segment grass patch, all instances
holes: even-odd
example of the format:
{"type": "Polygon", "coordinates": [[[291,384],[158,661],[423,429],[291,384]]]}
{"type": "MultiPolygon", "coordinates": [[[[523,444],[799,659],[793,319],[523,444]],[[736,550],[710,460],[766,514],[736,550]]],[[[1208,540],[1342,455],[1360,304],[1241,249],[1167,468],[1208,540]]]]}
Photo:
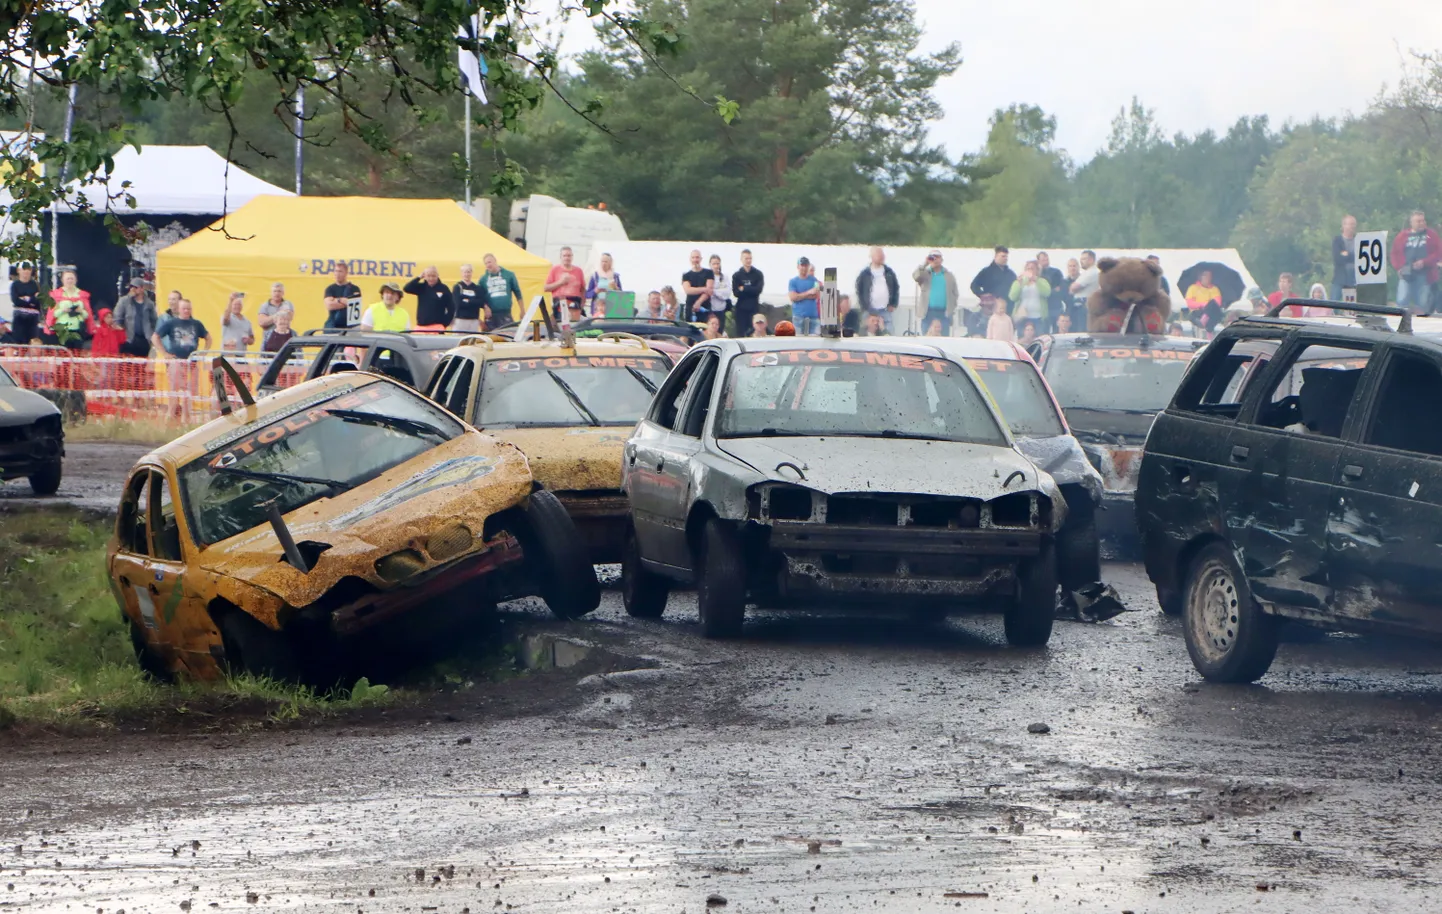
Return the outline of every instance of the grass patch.
{"type": "Polygon", "coordinates": [[[109,419],[92,417],[81,423],[67,424],[65,428],[66,440],[72,442],[108,442],[151,445],[162,445],[203,424],[199,422],[189,424],[150,419],[109,419]]]}
{"type": "Polygon", "coordinates": [[[397,693],[362,678],[351,689],[321,694],[310,689],[246,676],[210,686],[186,682],[171,687],[154,683],[141,672],[132,654],[127,627],[106,579],[104,553],[111,523],[71,510],[5,512],[0,523],[0,727],[15,719],[40,722],[119,719],[186,713],[201,705],[209,709],[244,708],[256,716],[287,720],[391,702],[397,693]]]}

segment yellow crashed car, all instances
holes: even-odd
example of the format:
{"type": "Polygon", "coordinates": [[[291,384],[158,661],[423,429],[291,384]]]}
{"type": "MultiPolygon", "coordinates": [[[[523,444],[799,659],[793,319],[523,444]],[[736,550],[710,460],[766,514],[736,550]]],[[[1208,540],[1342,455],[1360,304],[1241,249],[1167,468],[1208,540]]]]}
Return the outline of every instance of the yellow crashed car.
{"type": "Polygon", "coordinates": [[[629,507],[621,489],[623,445],[672,365],[667,355],[638,337],[617,333],[564,345],[561,341],[507,342],[482,337],[449,352],[438,366],[426,394],[476,427],[518,446],[527,456],[537,483],[560,500],[572,517],[595,563],[620,562],[629,507]]]}
{"type": "Polygon", "coordinates": [[[139,460],[125,487],[107,560],[109,574],[143,668],[162,678],[181,672],[206,680],[229,670],[314,682],[340,673],[352,637],[411,619],[446,624],[474,608],[519,595],[539,593],[559,617],[576,617],[597,607],[600,592],[569,516],[551,494],[536,490],[526,458],[516,447],[470,428],[408,387],[378,375],[352,371],[309,381],[233,410],[139,460]]]}

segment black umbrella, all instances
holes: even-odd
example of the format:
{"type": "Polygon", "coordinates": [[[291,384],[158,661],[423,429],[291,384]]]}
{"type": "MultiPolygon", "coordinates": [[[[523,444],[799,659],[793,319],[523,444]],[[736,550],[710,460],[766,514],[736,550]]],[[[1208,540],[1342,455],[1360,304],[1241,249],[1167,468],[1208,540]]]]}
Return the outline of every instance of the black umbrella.
{"type": "Polygon", "coordinates": [[[1222,308],[1242,299],[1246,291],[1245,282],[1238,272],[1225,264],[1214,262],[1199,262],[1189,267],[1181,273],[1174,287],[1178,294],[1184,296],[1186,292],[1199,278],[1202,272],[1209,271],[1213,274],[1213,282],[1221,291],[1223,297],[1222,308]]]}

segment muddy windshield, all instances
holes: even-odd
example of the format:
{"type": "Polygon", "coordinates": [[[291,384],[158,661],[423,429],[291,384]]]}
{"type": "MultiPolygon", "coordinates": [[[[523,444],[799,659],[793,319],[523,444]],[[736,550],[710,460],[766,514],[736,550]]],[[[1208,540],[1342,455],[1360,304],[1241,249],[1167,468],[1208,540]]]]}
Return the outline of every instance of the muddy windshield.
{"type": "Polygon", "coordinates": [[[1013,435],[1020,437],[1053,437],[1065,434],[1065,429],[1052,398],[1035,366],[1028,362],[1016,360],[967,359],[969,366],[973,368],[997,404],[1013,435]]]}
{"type": "Polygon", "coordinates": [[[1168,405],[1194,355],[1194,351],[1133,347],[1098,347],[1087,349],[1063,349],[1054,352],[1047,364],[1046,377],[1063,409],[1085,409],[1109,412],[1158,412],[1168,405]]]}
{"type": "Polygon", "coordinates": [[[440,407],[395,384],[373,383],[351,391],[328,391],[320,401],[299,404],[213,444],[210,453],[180,469],[180,479],[196,542],[202,546],[232,537],[266,522],[265,504],[273,500],[284,514],[324,496],[331,496],[364,483],[462,433],[463,427],[440,407]]]}
{"type": "Polygon", "coordinates": [[[948,360],[890,353],[822,349],[773,351],[745,354],[732,360],[715,433],[720,438],[767,436],[847,436],[907,438],[1005,445],[1006,440],[983,396],[960,366],[948,360]]]}
{"type": "Polygon", "coordinates": [[[592,426],[634,426],[645,412],[654,393],[669,372],[669,364],[662,356],[563,356],[487,361],[473,423],[483,429],[592,426]]]}

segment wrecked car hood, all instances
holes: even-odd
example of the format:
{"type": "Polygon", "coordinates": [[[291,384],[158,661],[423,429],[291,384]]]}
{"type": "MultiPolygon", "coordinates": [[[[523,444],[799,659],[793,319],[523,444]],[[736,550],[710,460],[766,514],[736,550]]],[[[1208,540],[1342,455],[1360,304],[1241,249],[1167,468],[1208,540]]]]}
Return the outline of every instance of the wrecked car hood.
{"type": "Polygon", "coordinates": [[[1020,437],[1016,439],[1017,448],[1040,469],[1052,476],[1058,486],[1081,485],[1096,499],[1100,498],[1102,487],[1102,477],[1089,461],[1081,444],[1071,434],[1046,437],[1020,437]]]}
{"type": "Polygon", "coordinates": [[[598,427],[544,428],[498,430],[490,433],[513,444],[526,454],[536,481],[550,491],[620,490],[621,486],[623,449],[632,427],[604,426],[598,427]]]}
{"type": "Polygon", "coordinates": [[[952,496],[965,495],[988,500],[1005,494],[1034,489],[1055,492],[1055,484],[1018,451],[1003,447],[954,442],[834,436],[830,437],[752,438],[718,439],[718,449],[747,464],[767,478],[800,484],[825,493],[880,491],[952,496]],[[777,469],[784,462],[800,467],[806,479],[801,479],[789,468],[777,469]],[[1008,478],[1020,471],[1021,479],[1008,478]]]}
{"type": "Polygon", "coordinates": [[[60,415],[59,409],[48,399],[31,391],[16,387],[0,387],[0,427],[28,425],[43,417],[60,415]]]}
{"type": "Polygon", "coordinates": [[[284,561],[282,549],[269,523],[203,549],[197,563],[209,572],[243,580],[272,593],[294,607],[304,607],[325,594],[344,577],[353,576],[383,586],[375,571],[375,561],[398,550],[425,549],[429,536],[464,525],[479,543],[486,517],[523,502],[531,490],[532,478],[525,456],[514,446],[472,431],[396,467],[364,485],[309,503],[284,517],[296,542],[326,544],[309,573],[302,573],[284,561]]]}

